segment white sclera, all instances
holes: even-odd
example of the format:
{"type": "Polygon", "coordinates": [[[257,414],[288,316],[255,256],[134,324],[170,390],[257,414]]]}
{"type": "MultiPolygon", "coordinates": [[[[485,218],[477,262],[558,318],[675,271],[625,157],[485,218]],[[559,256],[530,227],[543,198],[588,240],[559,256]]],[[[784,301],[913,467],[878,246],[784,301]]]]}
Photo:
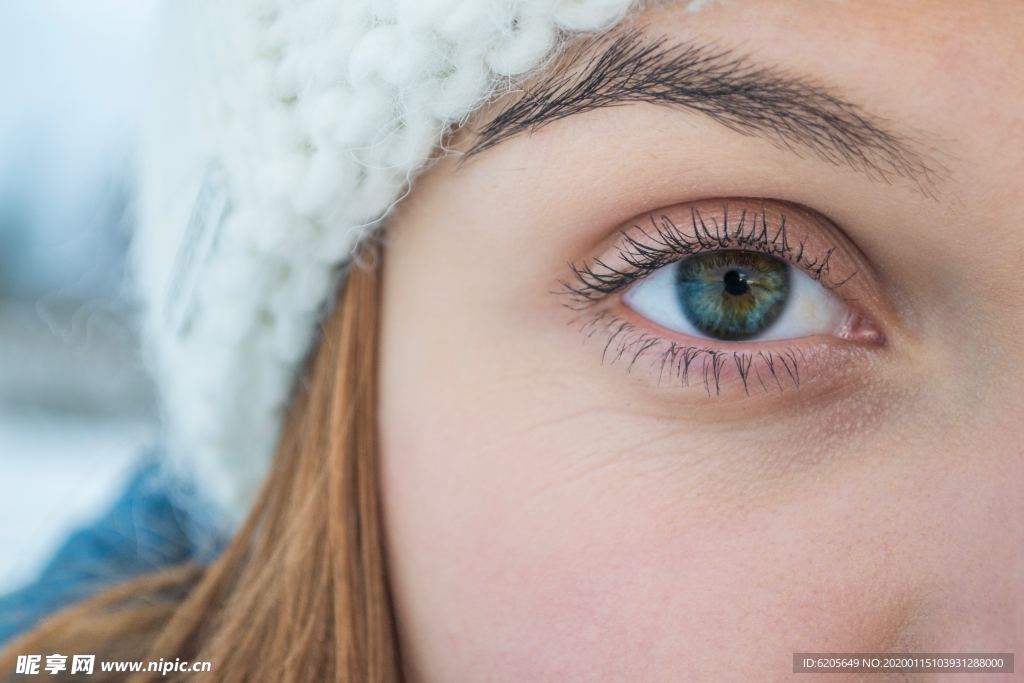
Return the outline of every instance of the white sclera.
{"type": "MultiPolygon", "coordinates": [[[[833,335],[839,331],[847,315],[847,307],[840,299],[800,269],[786,264],[789,274],[790,292],[784,308],[778,319],[760,334],[745,341],[764,341],[790,339],[819,335],[833,335]]],[[[720,341],[701,332],[687,319],[676,293],[675,279],[679,261],[660,268],[635,284],[624,294],[623,301],[629,308],[660,326],[672,331],[701,339],[720,341]]]]}

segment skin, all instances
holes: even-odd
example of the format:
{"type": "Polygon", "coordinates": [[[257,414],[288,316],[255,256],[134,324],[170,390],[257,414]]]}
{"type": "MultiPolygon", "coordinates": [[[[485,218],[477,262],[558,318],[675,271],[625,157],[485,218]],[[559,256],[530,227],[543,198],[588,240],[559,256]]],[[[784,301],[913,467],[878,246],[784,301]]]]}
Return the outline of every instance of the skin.
{"type": "Polygon", "coordinates": [[[642,103],[588,112],[509,140],[459,165],[450,156],[421,177],[388,227],[380,378],[383,485],[390,573],[406,673],[419,681],[781,680],[791,678],[793,652],[1024,652],[1024,366],[1024,279],[1019,197],[1024,196],[1024,16],[1016,2],[897,4],[884,2],[719,2],[693,14],[672,5],[640,14],[642,30],[684,40],[707,40],[831,87],[924,143],[943,167],[929,198],[903,180],[886,183],[727,129],[698,115],[642,103]],[[826,356],[802,388],[748,396],[658,383],[656,373],[601,362],[601,340],[586,341],[556,290],[573,263],[598,256],[621,224],[661,207],[720,197],[764,197],[801,204],[837,223],[870,264],[861,281],[878,296],[864,301],[887,341],[867,348],[845,376],[826,356]]]}

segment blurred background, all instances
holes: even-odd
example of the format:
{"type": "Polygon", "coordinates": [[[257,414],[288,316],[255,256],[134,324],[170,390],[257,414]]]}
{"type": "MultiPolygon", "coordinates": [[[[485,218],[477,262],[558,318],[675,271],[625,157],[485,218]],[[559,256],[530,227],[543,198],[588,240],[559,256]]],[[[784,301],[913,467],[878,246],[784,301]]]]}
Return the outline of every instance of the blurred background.
{"type": "Polygon", "coordinates": [[[100,513],[118,492],[133,462],[154,436],[154,401],[140,361],[127,259],[133,220],[133,155],[145,92],[146,57],[155,13],[154,0],[0,0],[0,92],[5,93],[0,111],[0,549],[0,594],[31,578],[67,532],[100,513]]]}

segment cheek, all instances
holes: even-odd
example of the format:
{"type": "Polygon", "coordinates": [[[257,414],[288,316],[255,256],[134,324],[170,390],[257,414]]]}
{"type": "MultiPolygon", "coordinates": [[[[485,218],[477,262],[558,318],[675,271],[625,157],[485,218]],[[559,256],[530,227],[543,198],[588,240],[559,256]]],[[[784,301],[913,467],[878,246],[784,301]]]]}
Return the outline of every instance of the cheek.
{"type": "MultiPolygon", "coordinates": [[[[568,345],[527,333],[533,328],[492,319],[450,294],[467,288],[423,278],[431,287],[406,286],[384,306],[381,387],[383,494],[389,565],[404,662],[417,681],[497,680],[764,680],[768,671],[789,675],[793,652],[963,651],[966,642],[982,651],[1012,651],[1000,634],[1016,633],[1012,583],[1022,565],[1021,509],[1019,444],[999,440],[1016,433],[1016,422],[991,419],[978,432],[953,434],[933,422],[938,404],[917,411],[909,398],[899,420],[890,410],[871,420],[821,416],[805,430],[786,423],[774,437],[650,420],[631,411],[619,377],[568,345]],[[773,442],[796,453],[805,433],[830,454],[821,464],[768,455],[763,444],[773,442]],[[835,438],[823,438],[820,424],[834,424],[835,438]],[[576,356],[587,361],[586,369],[567,370],[576,356]],[[655,422],[676,425],[659,436],[655,422]],[[1006,453],[1019,452],[1008,473],[1006,453]]],[[[393,276],[416,271],[393,250],[387,264],[393,276]]],[[[507,310],[488,300],[485,310],[507,310]]]]}
{"type": "MultiPolygon", "coordinates": [[[[697,678],[735,675],[756,680],[768,670],[787,672],[793,651],[881,651],[896,647],[920,607],[908,577],[894,578],[879,570],[878,553],[887,551],[874,535],[872,521],[851,528],[850,519],[866,519],[858,504],[829,496],[776,505],[698,507],[658,470],[648,472],[626,453],[593,454],[583,445],[609,421],[592,414],[541,419],[551,406],[522,401],[518,406],[469,399],[473,392],[449,386],[443,402],[431,404],[427,414],[412,388],[385,405],[384,477],[391,563],[405,654],[424,680],[467,680],[472,672],[491,672],[494,680],[665,680],[684,670],[697,678]]],[[[895,511],[870,500],[874,513],[891,516],[895,511]]]]}
{"type": "MultiPolygon", "coordinates": [[[[773,433],[660,417],[675,426],[660,441],[621,371],[600,367],[574,336],[568,341],[561,310],[545,319],[548,301],[524,298],[514,283],[544,282],[543,274],[500,269],[477,254],[506,252],[477,242],[484,230],[438,239],[443,255],[415,235],[440,233],[442,224],[403,234],[389,245],[380,385],[383,482],[389,564],[404,661],[416,680],[760,680],[789,676],[793,652],[935,652],[1020,650],[1006,635],[1020,633],[1018,577],[1024,564],[1021,491],[1020,410],[1009,400],[994,406],[952,400],[953,388],[885,399],[869,410],[838,402],[835,415],[821,407],[807,414],[805,426],[783,419],[773,433]],[[971,430],[964,430],[963,405],[972,406],[971,430]]],[[[1019,371],[999,367],[1004,396],[1015,396],[1019,371]]],[[[528,269],[536,261],[530,254],[515,254],[509,267],[528,269]]]]}

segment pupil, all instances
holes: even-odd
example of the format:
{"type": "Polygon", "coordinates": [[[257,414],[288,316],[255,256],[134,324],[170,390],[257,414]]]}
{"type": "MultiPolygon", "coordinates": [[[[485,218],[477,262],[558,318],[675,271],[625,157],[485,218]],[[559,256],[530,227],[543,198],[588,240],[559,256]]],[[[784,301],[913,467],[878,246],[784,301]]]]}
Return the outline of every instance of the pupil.
{"type": "Polygon", "coordinates": [[[735,270],[730,270],[724,276],[724,281],[725,291],[731,295],[738,296],[746,293],[749,288],[745,275],[735,270]]]}

